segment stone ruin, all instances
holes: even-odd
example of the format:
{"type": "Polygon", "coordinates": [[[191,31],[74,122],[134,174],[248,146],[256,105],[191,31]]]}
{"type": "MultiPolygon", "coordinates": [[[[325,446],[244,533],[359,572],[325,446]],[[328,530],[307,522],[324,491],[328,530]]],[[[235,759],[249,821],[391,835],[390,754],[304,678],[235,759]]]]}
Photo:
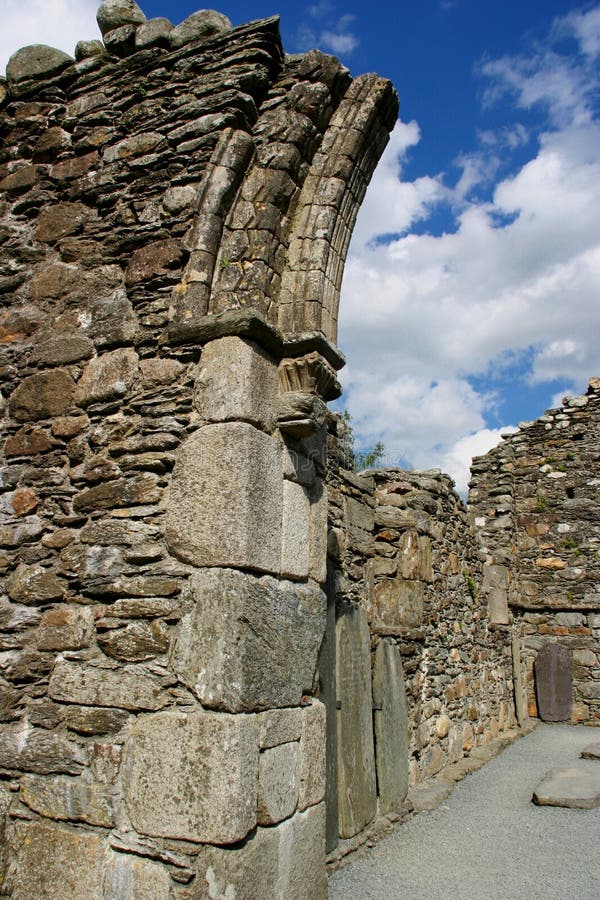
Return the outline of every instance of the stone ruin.
{"type": "Polygon", "coordinates": [[[147,21],[133,0],[105,0],[97,14],[104,40],[78,43],[74,57],[37,45],[14,53],[0,88],[1,385],[0,594],[0,896],[113,898],[326,897],[326,851],[333,864],[378,822],[389,824],[411,810],[411,790],[459,767],[537,712],[532,665],[542,646],[558,643],[573,655],[573,721],[600,723],[600,613],[598,567],[598,382],[592,380],[588,394],[524,427],[476,464],[468,512],[445,475],[394,470],[353,474],[339,419],[324,404],[340,395],[336,327],[343,266],[357,211],[397,116],[398,101],[391,83],[372,74],[352,79],[338,60],[316,51],[300,56],[284,55],[275,17],[235,28],[219,13],[200,11],[175,28],[165,18],[147,21]]]}

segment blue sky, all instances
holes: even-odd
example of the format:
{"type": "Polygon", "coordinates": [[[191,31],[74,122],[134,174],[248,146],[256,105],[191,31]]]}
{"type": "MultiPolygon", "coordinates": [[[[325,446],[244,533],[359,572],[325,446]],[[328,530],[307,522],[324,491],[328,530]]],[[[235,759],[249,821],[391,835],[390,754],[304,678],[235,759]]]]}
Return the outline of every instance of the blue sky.
{"type": "MultiPolygon", "coordinates": [[[[342,294],[339,343],[349,359],[342,377],[359,444],[365,448],[383,439],[389,462],[448,470],[464,492],[470,456],[487,450],[520,421],[535,418],[568,393],[582,393],[590,376],[600,374],[600,135],[599,110],[600,4],[534,0],[437,0],[368,4],[353,2],[280,2],[221,3],[218,8],[236,24],[279,13],[284,47],[289,52],[302,52],[315,46],[339,56],[354,75],[373,70],[392,79],[401,97],[400,120],[366,197],[350,250],[342,294]]],[[[42,41],[72,52],[77,39],[96,36],[94,0],[3,0],[2,65],[15,48],[42,41]]],[[[141,5],[147,16],[164,15],[177,24],[201,5],[187,0],[149,0],[141,5]]]]}

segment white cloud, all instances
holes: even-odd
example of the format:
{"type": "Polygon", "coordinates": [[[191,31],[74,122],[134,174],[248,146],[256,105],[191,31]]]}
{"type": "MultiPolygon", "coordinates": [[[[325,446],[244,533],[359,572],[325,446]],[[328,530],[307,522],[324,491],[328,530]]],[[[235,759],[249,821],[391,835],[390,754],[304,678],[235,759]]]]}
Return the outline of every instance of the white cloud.
{"type": "Polygon", "coordinates": [[[382,439],[388,458],[395,456],[419,468],[438,466],[450,472],[461,490],[465,488],[469,456],[487,451],[511,425],[493,429],[486,418],[499,408],[498,386],[514,377],[516,389],[557,380],[565,385],[561,395],[584,391],[589,377],[600,372],[600,351],[597,337],[600,282],[600,123],[595,117],[591,89],[594,79],[586,60],[594,51],[597,18],[571,18],[560,25],[578,39],[586,59],[557,57],[554,80],[544,82],[552,58],[547,47],[530,56],[487,63],[486,73],[505,96],[508,83],[517,109],[536,102],[548,112],[544,130],[534,136],[520,123],[481,136],[479,148],[458,158],[462,173],[454,187],[448,187],[440,174],[404,182],[402,165],[420,138],[417,123],[400,123],[375,174],[357,223],[346,270],[341,305],[339,343],[349,359],[345,401],[352,414],[359,446],[367,447],[382,439]],[[430,214],[440,203],[455,213],[455,229],[442,234],[422,233],[430,214]],[[530,160],[509,175],[497,159],[530,144],[530,160]],[[477,188],[487,184],[486,200],[477,200],[477,188]],[[384,230],[389,235],[385,242],[372,240],[384,230]]]}
{"type": "Polygon", "coordinates": [[[358,46],[359,40],[355,35],[349,32],[339,32],[324,30],[320,36],[320,41],[323,46],[331,50],[337,55],[350,54],[358,46]]]}
{"type": "Polygon", "coordinates": [[[452,477],[455,483],[457,491],[464,497],[467,493],[470,476],[470,468],[473,457],[484,455],[501,441],[503,435],[516,432],[517,428],[513,426],[508,426],[498,429],[491,429],[485,428],[459,439],[442,457],[440,467],[452,477]]]}
{"type": "Polygon", "coordinates": [[[0,32],[0,71],[4,71],[9,58],[15,51],[26,45],[41,43],[60,49],[72,55],[76,44],[79,40],[99,38],[99,33],[96,22],[97,0],[2,0],[2,28],[0,32]]]}

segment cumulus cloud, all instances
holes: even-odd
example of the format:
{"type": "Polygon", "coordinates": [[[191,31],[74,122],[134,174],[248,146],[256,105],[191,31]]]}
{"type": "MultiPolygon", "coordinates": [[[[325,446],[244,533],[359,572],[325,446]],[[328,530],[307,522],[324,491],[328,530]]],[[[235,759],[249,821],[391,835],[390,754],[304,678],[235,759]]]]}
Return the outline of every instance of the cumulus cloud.
{"type": "Polygon", "coordinates": [[[97,0],[2,0],[2,28],[0,32],[0,71],[4,71],[9,58],[15,51],[23,46],[38,43],[45,44],[73,54],[75,45],[79,40],[98,38],[99,34],[96,22],[97,0]]]}
{"type": "Polygon", "coordinates": [[[306,51],[315,47],[330,51],[339,56],[348,56],[358,47],[360,40],[352,29],[357,16],[350,14],[345,14],[337,18],[329,16],[333,11],[333,6],[327,2],[321,2],[308,7],[309,17],[314,20],[313,24],[303,23],[296,34],[296,44],[301,51],[306,51]]]}
{"type": "Polygon", "coordinates": [[[359,445],[365,448],[382,439],[390,456],[419,468],[442,467],[465,489],[469,456],[487,451],[515,422],[498,427],[499,383],[514,380],[514,388],[550,384],[549,403],[557,381],[565,385],[561,395],[583,391],[589,377],[600,370],[597,330],[600,277],[600,126],[593,103],[593,77],[586,61],[595,53],[596,16],[561,19],[550,38],[556,43],[558,31],[577,39],[580,51],[575,61],[565,58],[557,68],[558,79],[543,86],[554,44],[536,50],[537,69],[529,57],[487,62],[480,71],[491,81],[497,97],[512,97],[515,113],[527,103],[538,103],[548,112],[541,130],[534,134],[520,124],[484,134],[477,148],[456,160],[461,175],[452,186],[441,173],[411,181],[403,180],[404,162],[421,137],[416,122],[399,124],[370,186],[352,242],[342,294],[339,342],[350,361],[344,383],[359,445]],[[454,214],[454,228],[443,233],[426,232],[430,215],[440,207],[454,214]],[[508,172],[501,157],[530,146],[530,160],[508,172]]]}

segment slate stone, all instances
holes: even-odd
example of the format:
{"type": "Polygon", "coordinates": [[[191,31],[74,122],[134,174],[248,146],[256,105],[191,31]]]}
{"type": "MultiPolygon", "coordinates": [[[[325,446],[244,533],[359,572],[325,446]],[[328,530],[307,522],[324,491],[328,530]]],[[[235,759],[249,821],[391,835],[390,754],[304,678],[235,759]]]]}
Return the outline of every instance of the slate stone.
{"type": "Polygon", "coordinates": [[[75,61],[72,57],[60,50],[43,45],[36,44],[24,47],[18,50],[10,57],[6,69],[8,84],[16,83],[33,78],[40,78],[56,74],[75,61]]]}
{"type": "Polygon", "coordinates": [[[86,406],[92,403],[104,401],[124,396],[137,377],[139,357],[133,349],[119,349],[101,355],[88,363],[77,385],[75,399],[79,405],[86,406]]]}
{"type": "Polygon", "coordinates": [[[70,374],[64,370],[58,369],[53,371],[39,372],[24,379],[21,383],[12,393],[9,399],[9,412],[18,422],[26,422],[64,415],[69,409],[72,403],[75,385],[70,374]]]}
{"type": "Polygon", "coordinates": [[[581,757],[588,759],[600,759],[600,741],[597,741],[586,746],[581,752],[581,757]]]}
{"type": "Polygon", "coordinates": [[[210,315],[197,318],[192,321],[172,322],[163,336],[164,343],[175,345],[187,343],[201,344],[230,335],[234,335],[252,340],[269,352],[277,359],[281,357],[283,342],[280,333],[254,310],[242,309],[227,311],[218,315],[210,315]]]}
{"type": "Polygon", "coordinates": [[[371,669],[369,628],[365,612],[357,606],[345,605],[339,612],[336,628],[336,669],[337,691],[337,739],[339,818],[339,834],[341,838],[349,838],[360,832],[376,815],[376,781],[372,713],[371,669]]]}
{"type": "Polygon", "coordinates": [[[577,765],[551,770],[537,787],[532,798],[533,802],[539,805],[557,806],[580,809],[591,809],[600,806],[600,767],[594,763],[587,763],[582,762],[577,765]]]}
{"type": "Polygon", "coordinates": [[[409,755],[408,718],[403,668],[399,648],[389,640],[381,640],[377,646],[373,671],[373,692],[377,779],[379,794],[379,812],[384,814],[398,809],[404,800],[408,791],[409,781],[409,755]]]}
{"type": "Polygon", "coordinates": [[[303,693],[312,689],[319,650],[325,625],[325,596],[316,586],[277,580],[269,576],[260,577],[230,569],[205,569],[190,578],[194,609],[183,617],[173,656],[173,667],[183,681],[206,707],[237,712],[299,705],[303,693]]]}
{"type": "Polygon", "coordinates": [[[50,678],[49,694],[52,699],[63,702],[93,706],[115,707],[128,710],[157,710],[166,705],[166,698],[162,695],[160,683],[136,671],[113,670],[87,666],[74,662],[60,660],[56,665],[50,678]]]}
{"type": "Polygon", "coordinates": [[[515,703],[515,711],[518,724],[522,726],[529,719],[528,710],[527,691],[523,676],[523,670],[521,654],[521,642],[518,636],[514,635],[512,639],[512,662],[513,684],[515,703]]]}
{"type": "Polygon", "coordinates": [[[375,585],[373,591],[373,608],[372,627],[377,633],[386,634],[401,634],[403,629],[419,627],[423,622],[424,596],[424,584],[420,581],[408,581],[399,577],[392,579],[384,579],[375,585]]]}
{"type": "Polygon", "coordinates": [[[572,653],[568,648],[556,643],[544,645],[538,653],[534,662],[535,682],[539,717],[544,721],[554,722],[570,720],[572,711],[573,679],[573,668],[572,653]]]}
{"type": "Polygon", "coordinates": [[[126,745],[122,771],[124,798],[131,821],[137,831],[150,836],[223,844],[230,844],[242,840],[256,824],[256,804],[259,762],[258,724],[254,716],[234,716],[195,710],[190,712],[168,711],[138,718],[126,745]]]}
{"type": "Polygon", "coordinates": [[[84,760],[83,752],[78,745],[59,734],[55,734],[40,728],[34,728],[24,732],[21,727],[10,726],[5,728],[0,735],[0,768],[13,769],[45,775],[55,773],[76,775],[82,771],[84,760]]]}
{"type": "Polygon", "coordinates": [[[135,40],[135,45],[137,49],[141,49],[152,46],[168,46],[169,40],[169,35],[173,28],[172,23],[167,19],[163,17],[157,17],[149,20],[138,27],[136,31],[135,40]]]}
{"type": "Polygon", "coordinates": [[[87,777],[72,778],[65,776],[43,777],[35,775],[28,775],[21,779],[20,788],[20,799],[34,811],[45,817],[62,820],[85,822],[94,825],[110,828],[114,823],[114,815],[112,798],[105,786],[96,784],[87,772],[87,777]]]}

